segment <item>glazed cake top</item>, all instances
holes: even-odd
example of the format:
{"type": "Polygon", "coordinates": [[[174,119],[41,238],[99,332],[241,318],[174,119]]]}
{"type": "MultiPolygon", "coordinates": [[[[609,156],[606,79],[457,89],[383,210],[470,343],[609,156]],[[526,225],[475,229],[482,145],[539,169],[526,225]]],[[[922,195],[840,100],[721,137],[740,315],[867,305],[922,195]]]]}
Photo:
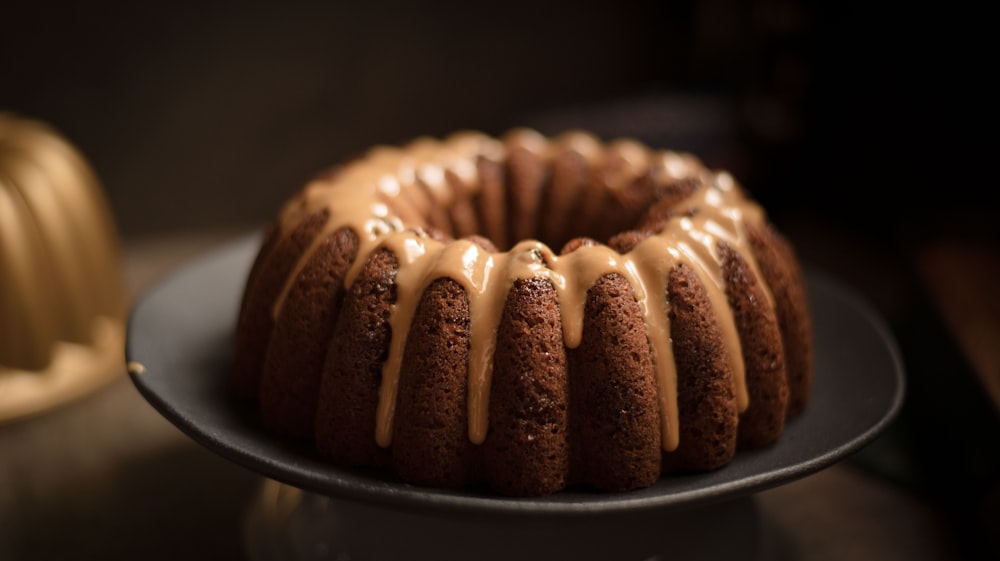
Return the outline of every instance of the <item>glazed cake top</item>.
{"type": "MultiPolygon", "coordinates": [[[[397,296],[390,318],[392,336],[388,357],[383,366],[376,439],[381,446],[389,446],[401,362],[410,323],[425,288],[435,280],[446,276],[464,286],[471,311],[471,341],[468,388],[469,440],[480,444],[487,435],[489,392],[496,331],[510,287],[519,279],[540,278],[550,281],[558,295],[565,346],[572,349],[580,344],[587,291],[601,277],[615,272],[628,280],[642,312],[658,382],[664,450],[675,450],[679,440],[675,368],[668,315],[667,285],[670,269],[683,262],[692,268],[703,284],[717,316],[734,380],[738,407],[742,411],[749,405],[739,339],[727,300],[718,246],[725,242],[755,269],[743,223],[761,224],[766,220],[763,210],[747,197],[729,173],[710,171],[693,155],[650,148],[628,138],[604,144],[588,133],[572,132],[550,139],[528,129],[517,129],[498,139],[476,132],[461,132],[442,140],[420,138],[403,147],[379,146],[334,173],[316,179],[282,209],[278,225],[286,232],[312,213],[327,212],[327,224],[312,246],[328,234],[346,227],[354,231],[359,241],[358,254],[347,274],[345,284],[350,286],[371,254],[381,247],[392,251],[400,264],[396,277],[397,296]],[[484,159],[501,164],[513,150],[527,150],[548,165],[566,151],[580,155],[591,169],[598,170],[603,189],[621,191],[640,179],[651,180],[654,187],[684,181],[696,184],[689,194],[675,205],[677,212],[625,254],[601,243],[585,244],[561,255],[537,239],[518,240],[506,251],[489,251],[473,239],[431,235],[433,209],[449,208],[478,194],[481,185],[478,161],[484,159]]],[[[273,314],[277,317],[298,270],[302,269],[312,250],[306,250],[274,305],[273,314]]]]}

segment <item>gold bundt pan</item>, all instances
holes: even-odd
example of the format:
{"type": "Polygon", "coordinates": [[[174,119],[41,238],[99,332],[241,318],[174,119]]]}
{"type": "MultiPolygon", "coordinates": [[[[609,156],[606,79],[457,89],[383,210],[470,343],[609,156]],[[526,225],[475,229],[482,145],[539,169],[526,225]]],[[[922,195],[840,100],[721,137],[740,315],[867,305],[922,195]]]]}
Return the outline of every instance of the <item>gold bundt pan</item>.
{"type": "Polygon", "coordinates": [[[41,122],[0,112],[0,422],[36,413],[85,394],[124,370],[124,318],[127,308],[119,244],[112,217],[96,177],[82,155],[56,131],[41,122]]]}

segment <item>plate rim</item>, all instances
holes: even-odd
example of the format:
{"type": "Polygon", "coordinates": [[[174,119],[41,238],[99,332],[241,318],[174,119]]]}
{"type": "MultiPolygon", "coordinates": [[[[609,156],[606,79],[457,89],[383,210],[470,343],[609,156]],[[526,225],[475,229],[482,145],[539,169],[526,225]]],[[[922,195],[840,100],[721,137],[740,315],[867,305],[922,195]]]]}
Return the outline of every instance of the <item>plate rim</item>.
{"type": "MultiPolygon", "coordinates": [[[[811,299],[819,293],[837,298],[870,327],[892,366],[893,395],[884,412],[870,427],[839,445],[795,464],[739,477],[730,481],[664,494],[627,492],[613,493],[565,491],[544,497],[515,498],[466,490],[446,490],[424,487],[386,479],[368,470],[345,469],[326,463],[327,478],[317,478],[301,466],[293,466],[273,458],[261,457],[222,440],[216,427],[201,426],[148,382],[149,367],[135,353],[134,330],[147,305],[159,294],[176,286],[184,277],[210,268],[219,260],[241,250],[252,259],[259,232],[220,245],[177,267],[148,289],[137,299],[128,316],[125,351],[129,375],[140,394],[165,418],[195,442],[246,469],[304,490],[336,498],[398,508],[492,515],[570,516],[637,512],[650,509],[675,508],[703,505],[765,490],[820,471],[866,446],[884,432],[897,418],[905,401],[906,387],[904,362],[891,331],[874,309],[858,293],[829,274],[806,265],[804,271],[811,299]]],[[[742,456],[768,453],[766,449],[738,452],[735,462],[742,456]]],[[[258,428],[251,427],[263,440],[276,440],[258,428]]],[[[241,283],[246,271],[234,275],[241,283]]],[[[653,488],[676,475],[670,475],[660,480],[653,488]]],[[[240,407],[229,402],[228,407],[240,407]]]]}

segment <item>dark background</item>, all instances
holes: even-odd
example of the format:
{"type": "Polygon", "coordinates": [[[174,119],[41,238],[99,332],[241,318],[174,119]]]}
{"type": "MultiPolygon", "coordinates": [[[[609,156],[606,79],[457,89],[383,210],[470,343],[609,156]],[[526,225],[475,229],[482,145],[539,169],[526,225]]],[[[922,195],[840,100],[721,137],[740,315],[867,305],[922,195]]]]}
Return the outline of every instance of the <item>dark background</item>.
{"type": "Polygon", "coordinates": [[[230,226],[257,227],[315,171],[373,145],[470,128],[495,133],[526,124],[548,132],[584,127],[606,137],[629,134],[661,147],[693,150],[711,165],[729,168],[768,209],[773,219],[792,239],[807,264],[829,270],[859,290],[888,321],[902,349],[910,384],[906,409],[890,433],[853,460],[918,493],[944,512],[959,543],[973,557],[994,551],[1000,509],[998,404],[990,402],[930,293],[920,267],[924,248],[943,238],[984,247],[987,265],[1000,263],[996,189],[996,42],[988,17],[961,3],[901,4],[775,0],[624,1],[596,6],[571,1],[490,3],[440,2],[425,8],[410,2],[382,0],[361,3],[117,2],[5,3],[0,9],[0,109],[47,121],[65,134],[90,160],[102,181],[124,241],[230,226]]]}
{"type": "Polygon", "coordinates": [[[834,7],[794,0],[700,0],[678,3],[626,1],[595,7],[579,2],[514,0],[502,3],[437,2],[431,9],[403,1],[381,0],[361,3],[163,2],[7,2],[0,42],[0,108],[49,121],[74,141],[97,167],[125,236],[216,225],[221,218],[262,222],[282,199],[316,170],[374,144],[470,127],[496,133],[517,125],[587,126],[606,135],[631,134],[668,147],[694,149],[711,164],[729,167],[774,212],[801,207],[877,229],[900,225],[916,229],[942,210],[977,210],[996,185],[984,172],[994,151],[992,92],[984,89],[995,69],[986,18],[956,4],[898,8],[876,3],[837,3],[834,7]],[[901,194],[909,212],[897,216],[901,194]]]}

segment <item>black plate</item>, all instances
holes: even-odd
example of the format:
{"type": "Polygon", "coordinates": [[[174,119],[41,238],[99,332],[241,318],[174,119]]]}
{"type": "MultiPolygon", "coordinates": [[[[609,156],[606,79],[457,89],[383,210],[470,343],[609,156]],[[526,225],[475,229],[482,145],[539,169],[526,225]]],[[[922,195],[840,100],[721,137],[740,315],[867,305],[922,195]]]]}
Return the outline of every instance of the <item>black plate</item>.
{"type": "Polygon", "coordinates": [[[193,439],[224,457],[270,478],[329,496],[402,507],[488,514],[563,514],[608,513],[709,503],[755,492],[811,474],[840,460],[869,443],[897,416],[904,396],[904,369],[893,339],[881,320],[858,296],[832,278],[812,271],[807,274],[815,337],[815,380],[813,398],[803,414],[789,423],[780,441],[769,448],[739,453],[725,468],[705,474],[666,477],[648,489],[619,494],[567,491],[543,498],[513,499],[478,490],[453,492],[406,485],[382,473],[341,469],[322,462],[307,447],[290,444],[259,430],[250,414],[228,396],[226,382],[231,359],[234,324],[246,274],[257,249],[258,237],[252,236],[227,245],[178,270],[141,297],[132,313],[127,331],[126,358],[133,363],[129,370],[137,389],[164,416],[193,439]]]}

